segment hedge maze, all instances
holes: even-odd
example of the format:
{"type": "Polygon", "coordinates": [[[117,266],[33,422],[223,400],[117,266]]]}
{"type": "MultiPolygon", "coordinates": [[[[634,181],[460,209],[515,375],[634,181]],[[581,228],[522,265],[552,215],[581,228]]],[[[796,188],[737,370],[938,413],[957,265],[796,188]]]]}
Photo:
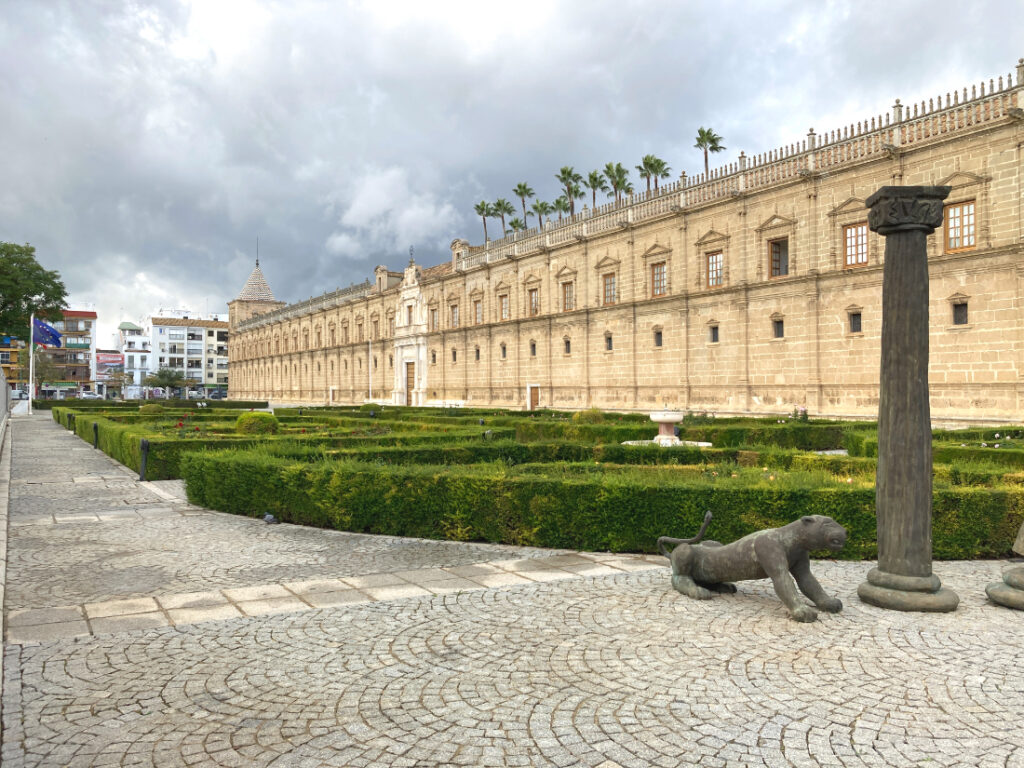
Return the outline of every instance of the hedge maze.
{"type": "MultiPolygon", "coordinates": [[[[276,409],[273,415],[261,411],[267,404],[229,401],[202,409],[188,402],[112,408],[101,402],[52,408],[54,420],[138,472],[146,440],[145,480],[184,478],[190,502],[249,517],[272,513],[281,521],[367,533],[592,550],[652,552],[658,535],[693,536],[709,508],[715,515],[707,536],[727,541],[813,513],[832,516],[848,529],[848,544],[839,557],[857,559],[875,557],[875,477],[877,438],[874,424],[800,419],[715,419],[689,415],[680,426],[681,439],[713,443],[713,448],[622,445],[623,441],[652,439],[658,427],[641,414],[449,410],[379,406],[276,409]]],[[[933,432],[933,550],[938,560],[1007,556],[1024,515],[1024,426],[933,432]]]]}

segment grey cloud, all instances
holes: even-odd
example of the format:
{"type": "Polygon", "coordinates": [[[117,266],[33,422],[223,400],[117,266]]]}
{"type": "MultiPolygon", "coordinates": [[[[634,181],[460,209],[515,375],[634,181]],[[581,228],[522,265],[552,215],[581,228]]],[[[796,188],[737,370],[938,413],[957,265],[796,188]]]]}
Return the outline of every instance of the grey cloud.
{"type": "Polygon", "coordinates": [[[800,140],[811,125],[820,132],[885,111],[896,97],[911,101],[1010,70],[1024,50],[1021,15],[999,2],[910,4],[640,0],[457,6],[412,6],[410,18],[392,3],[178,3],[121,4],[99,2],[7,3],[0,24],[0,91],[0,138],[7,182],[0,191],[0,239],[34,243],[47,266],[61,270],[74,297],[98,302],[106,326],[149,309],[158,288],[179,294],[178,304],[221,311],[247,278],[259,234],[264,270],[277,296],[290,301],[365,278],[377,262],[400,268],[410,243],[423,263],[441,262],[453,237],[479,242],[483,233],[471,205],[481,198],[511,197],[512,186],[526,180],[548,201],[558,194],[553,174],[566,163],[584,172],[616,160],[630,167],[649,151],[665,158],[676,173],[702,171],[702,157],[692,146],[697,126],[711,126],[726,139],[719,163],[800,140]],[[195,21],[234,7],[208,48],[190,36],[195,21]]]}

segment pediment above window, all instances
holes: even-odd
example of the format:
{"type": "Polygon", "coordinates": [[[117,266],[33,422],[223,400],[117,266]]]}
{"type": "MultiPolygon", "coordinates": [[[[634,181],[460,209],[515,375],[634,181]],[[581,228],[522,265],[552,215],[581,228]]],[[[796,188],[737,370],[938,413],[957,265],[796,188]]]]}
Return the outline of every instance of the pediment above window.
{"type": "Polygon", "coordinates": [[[851,304],[844,309],[848,313],[858,313],[863,311],[863,307],[855,304],[851,304]]]}
{"type": "Polygon", "coordinates": [[[671,255],[671,249],[668,248],[657,243],[655,243],[643,253],[643,258],[645,261],[650,260],[667,260],[671,255]]]}
{"type": "Polygon", "coordinates": [[[556,274],[556,278],[561,281],[573,280],[577,274],[576,270],[572,269],[567,266],[563,266],[556,274]]]}
{"type": "Polygon", "coordinates": [[[829,213],[830,216],[836,216],[846,214],[859,213],[866,216],[867,210],[864,199],[854,197],[850,197],[834,207],[829,213]]]}
{"type": "Polygon", "coordinates": [[[709,230],[696,241],[696,246],[705,246],[713,244],[726,243],[729,239],[730,236],[713,229],[709,230]]]}
{"type": "Polygon", "coordinates": [[[599,271],[613,271],[617,270],[621,262],[620,261],[609,256],[605,256],[595,264],[595,269],[599,271]]]}
{"type": "Polygon", "coordinates": [[[530,273],[522,281],[524,285],[531,286],[535,286],[541,282],[541,278],[535,273],[530,273]]]}
{"type": "Polygon", "coordinates": [[[949,186],[956,189],[987,182],[989,178],[969,172],[963,171],[958,171],[937,182],[937,186],[949,186]]]}
{"type": "Polygon", "coordinates": [[[474,300],[482,298],[484,293],[482,289],[477,287],[468,293],[469,298],[474,300]]]}
{"type": "Polygon", "coordinates": [[[951,303],[961,303],[966,301],[971,297],[961,292],[957,292],[946,298],[946,300],[951,303]]]}
{"type": "Polygon", "coordinates": [[[796,225],[796,221],[778,214],[774,214],[761,224],[757,229],[759,232],[770,229],[791,228],[796,225]]]}
{"type": "Polygon", "coordinates": [[[495,291],[500,293],[509,291],[509,287],[508,283],[503,280],[502,279],[494,288],[495,291]]]}

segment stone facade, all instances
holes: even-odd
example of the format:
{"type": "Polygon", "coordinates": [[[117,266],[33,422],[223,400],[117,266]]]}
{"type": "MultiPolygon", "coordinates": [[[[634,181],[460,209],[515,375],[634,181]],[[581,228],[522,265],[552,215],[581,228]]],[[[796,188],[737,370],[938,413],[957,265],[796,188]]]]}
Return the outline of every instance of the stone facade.
{"type": "Polygon", "coordinates": [[[400,274],[378,266],[374,281],[292,305],[232,301],[231,397],[301,403],[393,403],[640,410],[664,407],[722,413],[781,413],[805,406],[813,415],[874,416],[878,406],[883,241],[867,227],[866,197],[883,185],[950,185],[942,228],[929,238],[931,415],[941,418],[1017,419],[1024,405],[1024,284],[1020,145],[1024,142],[1024,59],[1014,75],[908,108],[897,101],[890,113],[768,153],[747,158],[695,179],[684,178],[651,192],[476,247],[456,239],[450,262],[429,269],[412,264],[400,274]]]}

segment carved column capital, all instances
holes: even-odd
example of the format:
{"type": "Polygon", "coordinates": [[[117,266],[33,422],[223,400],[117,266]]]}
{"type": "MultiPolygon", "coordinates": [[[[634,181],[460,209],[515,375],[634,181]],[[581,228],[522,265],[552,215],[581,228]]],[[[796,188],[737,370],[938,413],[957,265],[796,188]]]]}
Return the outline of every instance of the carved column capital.
{"type": "Polygon", "coordinates": [[[943,201],[951,191],[951,186],[886,186],[879,189],[866,200],[866,205],[869,209],[868,223],[871,230],[886,235],[897,232],[920,231],[930,234],[943,222],[943,201]]]}

